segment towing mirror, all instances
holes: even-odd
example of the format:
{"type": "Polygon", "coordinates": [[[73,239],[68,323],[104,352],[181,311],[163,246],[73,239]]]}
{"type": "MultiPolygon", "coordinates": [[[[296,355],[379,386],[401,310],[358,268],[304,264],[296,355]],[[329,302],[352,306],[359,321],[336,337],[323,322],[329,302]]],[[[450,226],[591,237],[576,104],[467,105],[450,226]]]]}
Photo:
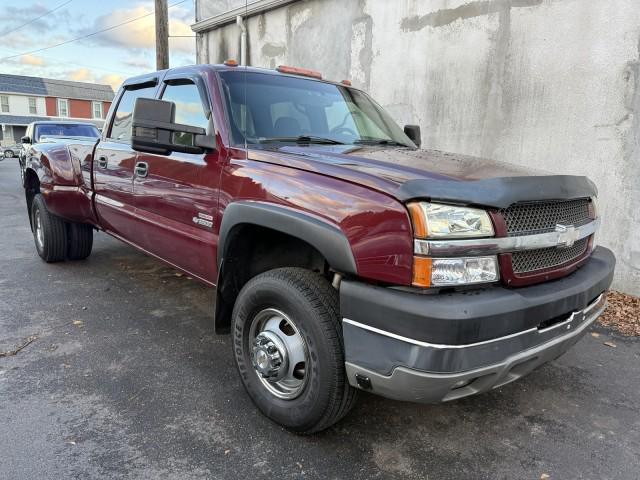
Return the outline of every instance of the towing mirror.
{"type": "Polygon", "coordinates": [[[28,136],[23,136],[21,139],[21,143],[24,144],[31,144],[31,138],[28,136]]]}
{"type": "Polygon", "coordinates": [[[404,132],[409,138],[417,147],[421,147],[421,131],[420,126],[416,125],[406,125],[404,128],[404,132]]]}
{"type": "Polygon", "coordinates": [[[175,123],[175,104],[168,101],[144,98],[138,98],[135,103],[133,114],[131,145],[134,150],[162,155],[167,155],[173,152],[179,152],[199,154],[215,149],[215,138],[207,133],[204,128],[175,123]]]}

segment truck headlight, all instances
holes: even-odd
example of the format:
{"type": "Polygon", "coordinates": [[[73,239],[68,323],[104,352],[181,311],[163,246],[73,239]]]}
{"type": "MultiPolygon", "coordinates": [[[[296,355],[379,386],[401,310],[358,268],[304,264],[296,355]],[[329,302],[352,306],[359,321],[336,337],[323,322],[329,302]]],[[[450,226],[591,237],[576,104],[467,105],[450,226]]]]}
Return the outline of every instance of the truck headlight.
{"type": "MultiPolygon", "coordinates": [[[[446,205],[428,202],[412,202],[407,205],[410,213],[414,231],[414,237],[423,240],[431,239],[436,240],[449,240],[490,237],[494,236],[494,229],[490,218],[486,210],[450,205],[446,205]]],[[[428,250],[422,251],[417,249],[414,253],[413,285],[420,287],[459,286],[472,284],[489,283],[499,280],[499,268],[496,256],[445,258],[433,258],[422,254],[428,254],[428,250]]]]}
{"type": "Polygon", "coordinates": [[[494,235],[493,225],[486,210],[426,202],[415,202],[408,205],[412,220],[416,238],[430,238],[447,239],[477,237],[490,237],[494,235]]]}
{"type": "Polygon", "coordinates": [[[499,280],[499,268],[496,256],[449,258],[437,258],[414,256],[414,265],[413,285],[421,287],[458,286],[473,284],[494,282],[499,280]]]}

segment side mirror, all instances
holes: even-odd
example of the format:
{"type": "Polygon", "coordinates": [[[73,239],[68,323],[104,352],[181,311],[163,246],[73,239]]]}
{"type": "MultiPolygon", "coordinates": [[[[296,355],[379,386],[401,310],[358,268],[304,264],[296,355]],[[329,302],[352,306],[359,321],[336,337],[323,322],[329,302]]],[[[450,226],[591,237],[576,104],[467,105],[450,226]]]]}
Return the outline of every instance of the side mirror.
{"type": "Polygon", "coordinates": [[[420,126],[416,125],[406,125],[404,128],[404,132],[409,138],[417,147],[421,147],[421,131],[420,126]]]}
{"type": "Polygon", "coordinates": [[[137,98],[133,112],[131,145],[134,150],[162,155],[167,155],[174,151],[179,152],[199,154],[207,150],[215,149],[215,138],[207,134],[204,128],[175,123],[175,104],[168,101],[144,98],[137,98]]]}
{"type": "Polygon", "coordinates": [[[31,138],[28,136],[23,136],[21,139],[21,143],[24,144],[31,144],[31,138]]]}

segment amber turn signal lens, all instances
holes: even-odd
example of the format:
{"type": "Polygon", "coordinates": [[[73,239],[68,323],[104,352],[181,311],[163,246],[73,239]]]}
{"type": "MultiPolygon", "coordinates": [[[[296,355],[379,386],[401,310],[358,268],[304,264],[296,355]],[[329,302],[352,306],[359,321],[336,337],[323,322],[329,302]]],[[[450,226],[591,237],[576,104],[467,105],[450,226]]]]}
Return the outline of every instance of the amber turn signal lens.
{"type": "Polygon", "coordinates": [[[412,285],[418,287],[431,287],[432,267],[432,259],[428,257],[424,257],[414,256],[413,274],[413,278],[412,285]]]}
{"type": "Polygon", "coordinates": [[[292,67],[283,65],[279,65],[275,70],[281,73],[297,75],[309,77],[318,79],[322,79],[322,74],[319,72],[313,70],[296,67],[292,67]]]}
{"type": "Polygon", "coordinates": [[[411,203],[407,205],[409,210],[414,230],[414,238],[426,238],[428,233],[427,229],[426,220],[424,212],[419,203],[411,203]]]}

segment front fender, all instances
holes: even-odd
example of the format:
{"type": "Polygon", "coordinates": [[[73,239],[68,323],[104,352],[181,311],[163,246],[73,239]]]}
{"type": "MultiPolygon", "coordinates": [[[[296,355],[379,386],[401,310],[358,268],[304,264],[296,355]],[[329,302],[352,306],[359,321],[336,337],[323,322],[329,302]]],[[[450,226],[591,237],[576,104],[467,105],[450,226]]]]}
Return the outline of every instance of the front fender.
{"type": "Polygon", "coordinates": [[[251,224],[269,228],[292,236],[300,239],[311,245],[322,254],[332,268],[339,272],[357,275],[357,266],[348,239],[338,227],[315,216],[282,206],[255,201],[237,201],[227,206],[222,219],[219,236],[218,265],[221,265],[228,249],[227,240],[229,233],[236,226],[243,224],[251,224]]]}

